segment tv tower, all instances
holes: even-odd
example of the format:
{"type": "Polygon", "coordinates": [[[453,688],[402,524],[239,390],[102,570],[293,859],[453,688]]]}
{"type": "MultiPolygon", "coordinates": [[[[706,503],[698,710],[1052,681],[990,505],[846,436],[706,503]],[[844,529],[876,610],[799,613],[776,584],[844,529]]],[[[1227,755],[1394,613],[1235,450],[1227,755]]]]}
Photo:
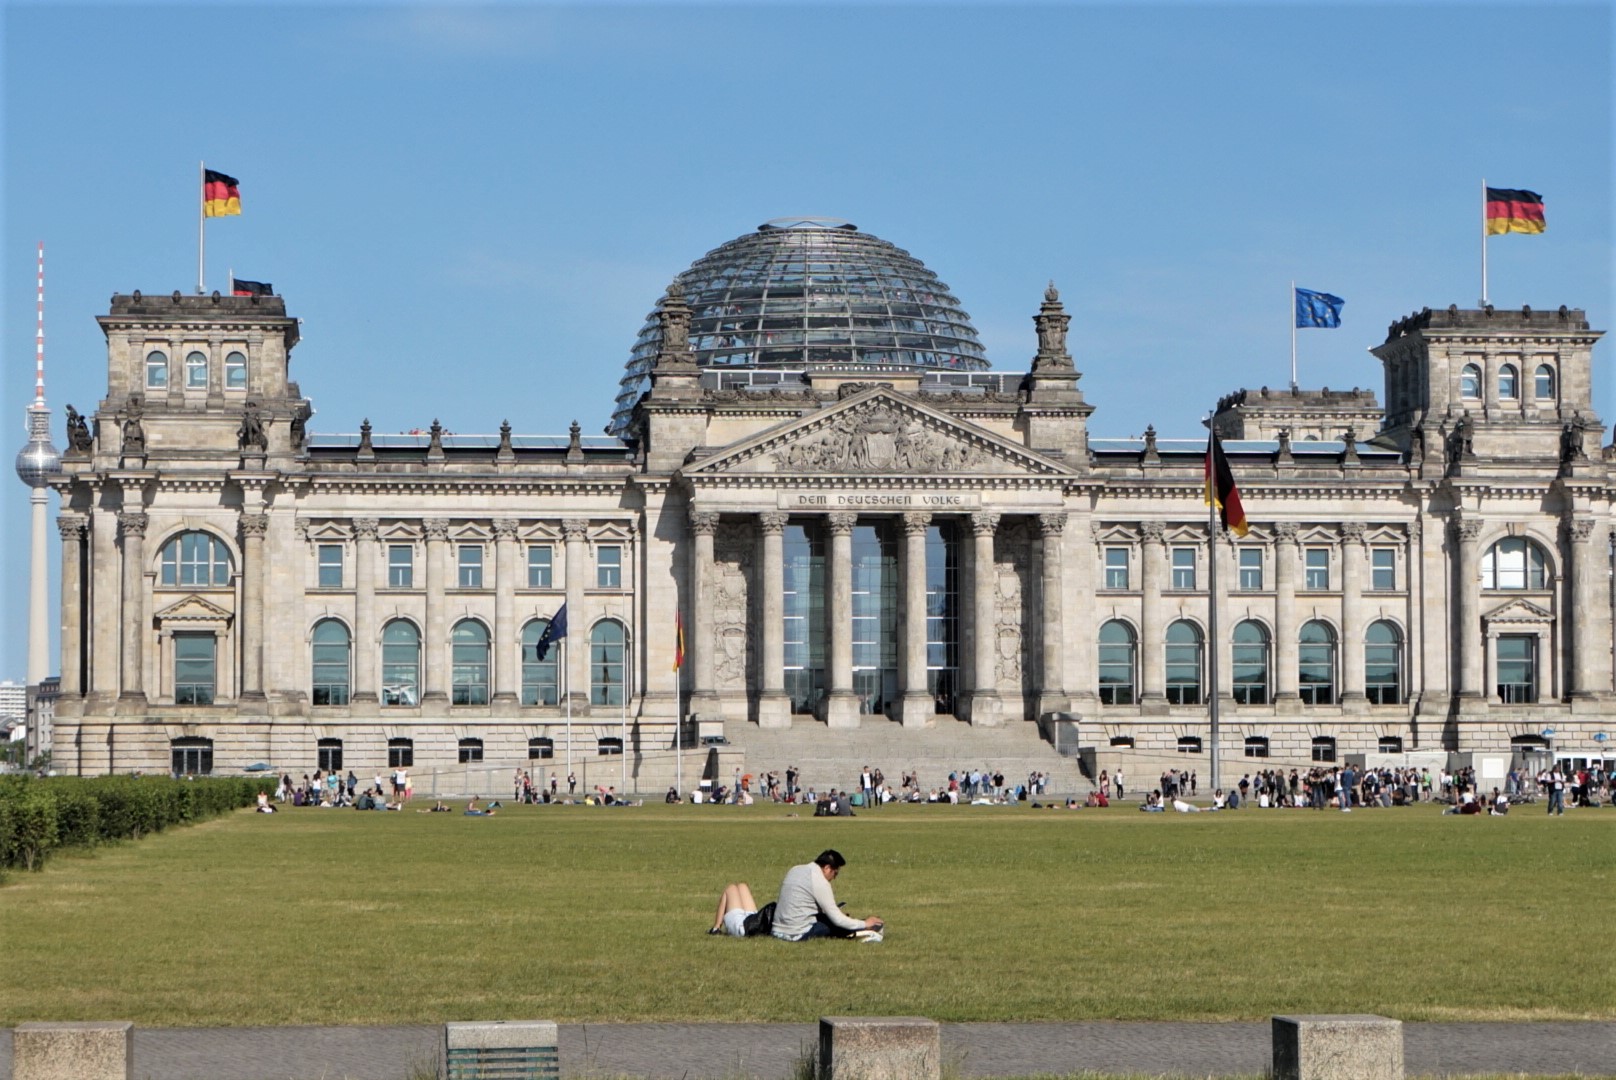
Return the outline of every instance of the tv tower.
{"type": "Polygon", "coordinates": [[[45,403],[44,388],[44,245],[40,241],[38,250],[35,398],[26,410],[29,441],[16,457],[16,469],[19,477],[31,490],[31,534],[29,580],[29,627],[26,682],[29,706],[26,750],[33,756],[49,748],[41,744],[42,737],[37,700],[40,684],[48,677],[47,538],[46,519],[49,477],[60,469],[60,454],[51,443],[49,431],[51,414],[45,403]]]}

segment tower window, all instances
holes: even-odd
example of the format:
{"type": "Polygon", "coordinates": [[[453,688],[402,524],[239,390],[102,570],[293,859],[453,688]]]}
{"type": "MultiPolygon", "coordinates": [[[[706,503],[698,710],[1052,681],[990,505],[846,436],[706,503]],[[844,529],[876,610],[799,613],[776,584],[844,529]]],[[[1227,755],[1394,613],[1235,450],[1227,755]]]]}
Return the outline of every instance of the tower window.
{"type": "Polygon", "coordinates": [[[1498,382],[1499,400],[1515,400],[1518,396],[1518,370],[1513,364],[1505,364],[1500,368],[1498,382]]]}

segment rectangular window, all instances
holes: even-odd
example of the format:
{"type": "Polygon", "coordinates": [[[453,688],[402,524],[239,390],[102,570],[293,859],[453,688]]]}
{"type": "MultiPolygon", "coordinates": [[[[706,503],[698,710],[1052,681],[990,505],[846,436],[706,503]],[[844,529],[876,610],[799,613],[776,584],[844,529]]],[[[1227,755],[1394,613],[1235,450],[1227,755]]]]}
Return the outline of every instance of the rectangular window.
{"type": "Polygon", "coordinates": [[[388,554],[388,584],[390,588],[411,588],[413,584],[413,546],[408,544],[389,545],[388,554]]]}
{"type": "Polygon", "coordinates": [[[1305,589],[1317,591],[1328,590],[1330,586],[1329,550],[1325,548],[1308,548],[1305,552],[1305,589]]]}
{"type": "Polygon", "coordinates": [[[407,768],[413,767],[413,740],[406,738],[394,738],[389,740],[388,749],[388,767],[392,769],[407,768]]]}
{"type": "Polygon", "coordinates": [[[1244,547],[1238,549],[1239,591],[1261,591],[1264,587],[1263,552],[1260,548],[1244,547]]]}
{"type": "Polygon", "coordinates": [[[622,587],[622,548],[615,545],[602,545],[597,548],[597,587],[604,589],[616,589],[622,587]]]}
{"type": "Polygon", "coordinates": [[[481,545],[466,544],[458,547],[458,587],[471,589],[483,588],[483,549],[481,545]]]}
{"type": "Polygon", "coordinates": [[[528,580],[528,587],[535,589],[551,589],[553,580],[553,549],[547,545],[532,545],[527,548],[528,580]]]}
{"type": "Polygon", "coordinates": [[[1269,757],[1269,738],[1261,736],[1247,736],[1244,741],[1244,753],[1246,757],[1265,758],[1269,757]]]}
{"type": "Polygon", "coordinates": [[[317,550],[318,572],[318,586],[322,588],[340,588],[343,584],[343,549],[341,544],[320,544],[317,550]]]}
{"type": "Polygon", "coordinates": [[[1396,587],[1395,562],[1396,551],[1391,548],[1372,548],[1371,553],[1371,590],[1376,591],[1393,591],[1396,587]]]}
{"type": "Polygon", "coordinates": [[[211,633],[179,632],[174,634],[174,667],[175,703],[183,705],[208,705],[214,702],[216,679],[215,636],[211,633]]]}
{"type": "Polygon", "coordinates": [[[1171,550],[1172,576],[1172,590],[1192,590],[1196,588],[1196,552],[1194,548],[1176,547],[1171,550]]]}
{"type": "Polygon", "coordinates": [[[343,767],[343,745],[341,739],[319,739],[317,747],[317,768],[323,772],[340,772],[343,767]]]}
{"type": "Polygon", "coordinates": [[[1537,700],[1536,671],[1537,638],[1532,635],[1503,634],[1496,641],[1496,683],[1499,700],[1505,704],[1532,703],[1537,700]]]}
{"type": "Polygon", "coordinates": [[[1105,551],[1105,589],[1125,590],[1129,588],[1129,572],[1130,550],[1124,547],[1107,547],[1105,551]]]}
{"type": "Polygon", "coordinates": [[[1311,749],[1311,761],[1323,763],[1334,762],[1336,758],[1336,741],[1334,737],[1321,736],[1312,738],[1311,749]]]}
{"type": "Polygon", "coordinates": [[[787,524],[783,537],[783,677],[793,715],[812,715],[817,708],[824,689],[826,651],[825,604],[825,555],[823,535],[817,523],[807,520],[787,524]]]}

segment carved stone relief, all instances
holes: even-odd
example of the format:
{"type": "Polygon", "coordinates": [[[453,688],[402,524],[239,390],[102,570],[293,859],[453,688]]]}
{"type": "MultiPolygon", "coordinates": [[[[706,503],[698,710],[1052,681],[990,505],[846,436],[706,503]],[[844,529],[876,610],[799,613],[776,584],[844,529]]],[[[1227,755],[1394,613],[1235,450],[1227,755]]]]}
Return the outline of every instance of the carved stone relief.
{"type": "Polygon", "coordinates": [[[750,524],[742,522],[719,522],[714,537],[714,565],[710,582],[712,589],[712,636],[715,681],[719,690],[740,690],[746,687],[752,647],[748,612],[749,582],[752,575],[756,540],[750,524]]]}
{"type": "Polygon", "coordinates": [[[926,473],[963,471],[980,465],[984,455],[977,447],[944,435],[917,418],[883,404],[851,414],[845,414],[821,433],[785,447],[772,455],[776,466],[782,470],[851,473],[889,472],[926,473]]]}
{"type": "Polygon", "coordinates": [[[995,534],[994,553],[996,568],[995,594],[996,681],[1002,693],[1026,692],[1026,677],[1031,671],[1028,650],[1036,644],[1036,630],[1027,614],[1034,545],[1039,540],[1028,520],[1023,518],[1005,518],[995,534]]]}

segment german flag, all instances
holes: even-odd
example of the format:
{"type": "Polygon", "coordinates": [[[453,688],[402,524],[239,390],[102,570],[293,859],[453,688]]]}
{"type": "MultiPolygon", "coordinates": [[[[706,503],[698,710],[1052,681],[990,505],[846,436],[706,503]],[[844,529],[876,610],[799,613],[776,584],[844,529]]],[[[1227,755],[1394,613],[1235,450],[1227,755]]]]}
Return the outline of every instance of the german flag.
{"type": "Polygon", "coordinates": [[[244,279],[234,278],[232,282],[232,295],[237,296],[253,297],[258,296],[273,296],[274,292],[272,284],[265,282],[252,281],[244,279]]]}
{"type": "Polygon", "coordinates": [[[685,637],[682,619],[682,612],[676,611],[676,630],[675,653],[673,668],[675,672],[679,671],[683,666],[685,654],[685,637]]]}
{"type": "Polygon", "coordinates": [[[236,178],[211,169],[204,169],[203,210],[206,217],[237,215],[241,213],[239,182],[236,178]]]}
{"type": "Polygon", "coordinates": [[[1249,529],[1239,493],[1216,432],[1212,431],[1209,436],[1205,465],[1205,504],[1219,508],[1223,527],[1241,537],[1246,536],[1249,529]]]}
{"type": "Polygon", "coordinates": [[[1488,187],[1486,191],[1486,235],[1496,235],[1510,233],[1541,234],[1546,227],[1542,197],[1537,193],[1522,189],[1499,189],[1488,187]]]}

